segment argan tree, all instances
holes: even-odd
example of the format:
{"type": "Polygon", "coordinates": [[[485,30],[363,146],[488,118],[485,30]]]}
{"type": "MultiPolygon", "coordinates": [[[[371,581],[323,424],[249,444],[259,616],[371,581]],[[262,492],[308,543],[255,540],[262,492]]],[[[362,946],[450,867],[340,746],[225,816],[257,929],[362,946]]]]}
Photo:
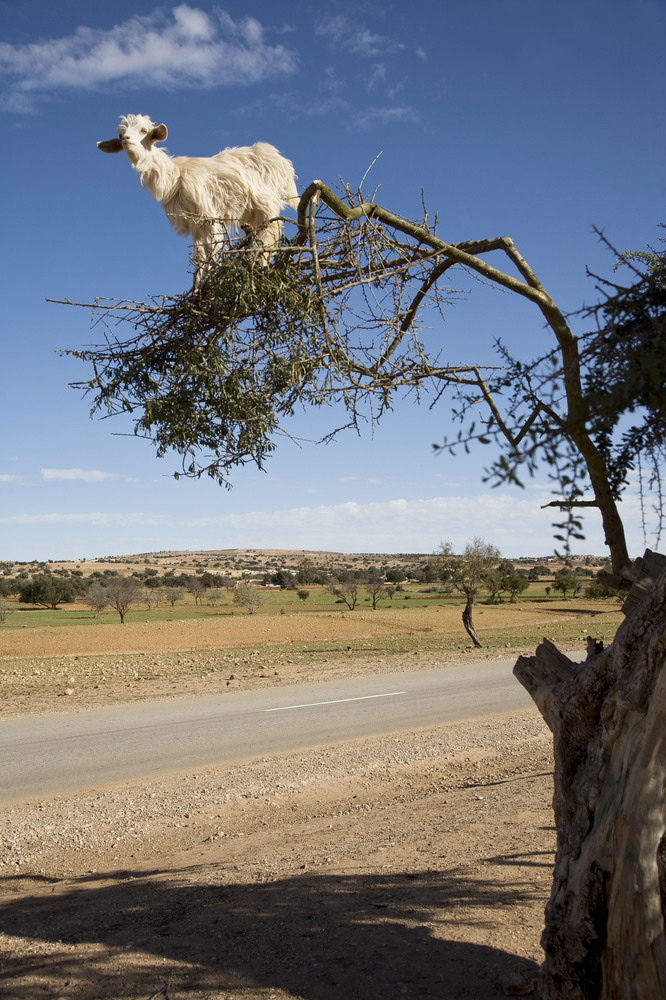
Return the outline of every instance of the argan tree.
{"type": "Polygon", "coordinates": [[[503,237],[448,243],[438,235],[437,219],[406,220],[348,187],[339,193],[314,180],[301,197],[296,234],[281,245],[268,267],[243,243],[222,257],[201,293],[137,302],[97,301],[93,319],[102,336],[98,345],[71,352],[92,366],[92,375],[76,385],[90,397],[92,413],[128,415],[161,456],[174,451],[182,458],[178,475],[208,475],[227,485],[233,468],[251,462],[262,468],[297,408],[339,402],[344,408],[343,427],[379,420],[400,393],[437,403],[447,396],[459,424],[458,434],[437,444],[453,452],[476,442],[495,447],[486,480],[519,483],[542,465],[553,481],[556,535],[564,551],[581,534],[581,511],[593,507],[600,515],[611,562],[608,584],[627,588],[640,573],[651,583],[627,607],[627,618],[608,650],[592,650],[585,664],[572,663],[547,642],[514,668],[553,731],[555,759],[556,874],[546,918],[541,994],[548,1000],[646,1000],[666,995],[666,935],[658,850],[665,829],[666,735],[666,578],[653,558],[632,567],[618,505],[633,468],[659,499],[666,435],[665,267],[663,254],[620,257],[627,283],[597,281],[599,303],[573,319],[566,317],[511,239],[503,237]],[[453,366],[420,338],[420,316],[432,326],[433,312],[443,314],[456,293],[449,281],[457,271],[520,297],[533,306],[541,340],[536,357],[516,358],[509,345],[497,343],[497,365],[483,368],[473,360],[453,366]]]}
{"type": "Polygon", "coordinates": [[[515,603],[516,597],[527,589],[529,585],[528,579],[524,576],[517,572],[505,574],[502,578],[503,590],[508,590],[510,603],[515,603]]]}
{"type": "Polygon", "coordinates": [[[465,548],[461,555],[455,554],[450,543],[442,543],[434,562],[435,571],[442,581],[451,585],[465,597],[465,606],[462,616],[463,624],[476,648],[482,646],[475,629],[473,621],[473,607],[480,590],[488,586],[488,578],[497,567],[500,557],[499,548],[476,536],[465,548]]]}
{"type": "Polygon", "coordinates": [[[70,578],[59,577],[49,574],[37,574],[25,582],[21,587],[19,593],[20,600],[25,603],[31,603],[44,608],[54,610],[62,603],[69,603],[75,601],[80,589],[76,582],[70,578]]]}
{"type": "Polygon", "coordinates": [[[575,592],[576,588],[580,585],[579,579],[570,570],[562,569],[555,574],[553,581],[553,589],[560,592],[565,599],[568,592],[575,592]]]}
{"type": "Polygon", "coordinates": [[[110,600],[107,588],[101,584],[97,583],[92,585],[85,596],[85,603],[95,611],[94,617],[98,619],[101,613],[109,604],[110,600]]]}
{"type": "Polygon", "coordinates": [[[371,575],[365,583],[364,588],[369,597],[373,611],[377,609],[378,602],[383,599],[388,598],[387,590],[383,580],[373,575],[371,575]]]}
{"type": "Polygon", "coordinates": [[[107,593],[107,605],[115,610],[120,615],[120,623],[124,624],[126,615],[132,605],[142,599],[144,589],[140,581],[134,577],[119,577],[112,578],[103,586],[107,593]]]}
{"type": "Polygon", "coordinates": [[[245,608],[249,614],[254,614],[257,607],[263,605],[266,600],[266,594],[253,584],[247,581],[241,581],[237,585],[233,592],[233,603],[240,607],[245,608]]]}
{"type": "Polygon", "coordinates": [[[359,586],[357,580],[351,577],[338,582],[330,584],[328,587],[329,592],[337,598],[339,602],[344,603],[350,611],[355,610],[359,600],[359,586]]]}

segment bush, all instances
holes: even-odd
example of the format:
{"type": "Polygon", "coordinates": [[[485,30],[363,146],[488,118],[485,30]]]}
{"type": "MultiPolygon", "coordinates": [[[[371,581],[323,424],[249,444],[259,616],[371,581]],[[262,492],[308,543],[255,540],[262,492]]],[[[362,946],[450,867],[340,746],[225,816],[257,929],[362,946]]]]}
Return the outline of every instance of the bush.
{"type": "Polygon", "coordinates": [[[601,581],[594,581],[586,588],[585,592],[586,596],[592,599],[609,599],[614,598],[618,600],[622,598],[622,592],[601,581]]]}

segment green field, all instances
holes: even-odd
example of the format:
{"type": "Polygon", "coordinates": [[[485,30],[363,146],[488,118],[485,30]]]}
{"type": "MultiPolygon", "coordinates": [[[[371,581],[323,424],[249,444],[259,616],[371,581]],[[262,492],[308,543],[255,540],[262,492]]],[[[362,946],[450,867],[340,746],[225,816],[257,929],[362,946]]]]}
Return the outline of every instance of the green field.
{"type": "MultiPolygon", "coordinates": [[[[115,610],[105,609],[98,615],[82,601],[52,609],[38,608],[9,599],[7,603],[10,612],[0,628],[7,629],[103,624],[118,624],[119,616],[115,610]]],[[[149,610],[144,604],[134,604],[126,615],[125,622],[157,622],[249,614],[246,610],[234,604],[232,591],[226,591],[213,605],[205,597],[197,604],[189,593],[173,606],[165,602],[149,610]]],[[[348,613],[348,607],[322,586],[311,585],[301,588],[310,592],[307,600],[300,600],[296,590],[262,589],[264,603],[255,608],[256,615],[293,614],[307,614],[311,612],[348,613]]],[[[421,585],[407,584],[390,599],[382,598],[377,607],[383,610],[413,608],[463,606],[461,595],[437,593],[421,585]]],[[[543,603],[548,604],[562,602],[562,595],[546,595],[547,580],[531,584],[518,600],[518,604],[543,603]]],[[[360,584],[358,602],[355,612],[371,609],[372,600],[360,584]]],[[[600,609],[613,610],[619,605],[613,600],[596,601],[600,609]]],[[[483,594],[477,605],[480,609],[489,601],[483,594]]],[[[500,606],[512,607],[511,602],[505,598],[500,606]]],[[[569,598],[573,605],[583,598],[569,598]]]]}

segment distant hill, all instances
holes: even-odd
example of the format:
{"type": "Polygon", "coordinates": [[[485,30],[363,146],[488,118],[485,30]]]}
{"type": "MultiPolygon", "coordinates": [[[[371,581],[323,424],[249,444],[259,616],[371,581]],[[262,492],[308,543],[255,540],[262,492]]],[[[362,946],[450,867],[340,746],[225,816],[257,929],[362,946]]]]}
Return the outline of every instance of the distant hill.
{"type": "MultiPolygon", "coordinates": [[[[12,574],[21,568],[36,572],[47,567],[53,571],[59,569],[76,570],[85,576],[103,568],[112,568],[121,573],[131,573],[150,568],[162,575],[167,572],[184,573],[210,572],[234,576],[246,574],[257,576],[280,569],[297,570],[305,560],[319,570],[366,570],[374,568],[383,573],[388,568],[406,568],[422,566],[432,558],[433,553],[350,553],[315,550],[271,549],[258,548],[254,549],[228,549],[201,551],[176,551],[172,550],[100,557],[89,559],[41,562],[36,560],[28,563],[15,561],[3,564],[12,574]]],[[[555,571],[562,565],[562,560],[552,555],[509,558],[517,568],[528,569],[537,562],[555,571]]],[[[573,566],[584,566],[592,569],[599,568],[606,560],[605,556],[585,555],[572,559],[573,566]]]]}

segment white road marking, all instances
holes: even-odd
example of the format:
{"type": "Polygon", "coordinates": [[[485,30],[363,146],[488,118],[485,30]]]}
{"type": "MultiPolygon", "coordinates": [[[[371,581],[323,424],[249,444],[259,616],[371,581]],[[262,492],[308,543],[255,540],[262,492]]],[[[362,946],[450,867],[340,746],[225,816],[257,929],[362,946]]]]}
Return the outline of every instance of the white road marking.
{"type": "Polygon", "coordinates": [[[312,707],[316,707],[333,704],[389,697],[391,697],[405,694],[407,692],[401,691],[381,694],[357,697],[312,703],[278,707],[264,710],[266,712],[273,712],[312,707]]]}

